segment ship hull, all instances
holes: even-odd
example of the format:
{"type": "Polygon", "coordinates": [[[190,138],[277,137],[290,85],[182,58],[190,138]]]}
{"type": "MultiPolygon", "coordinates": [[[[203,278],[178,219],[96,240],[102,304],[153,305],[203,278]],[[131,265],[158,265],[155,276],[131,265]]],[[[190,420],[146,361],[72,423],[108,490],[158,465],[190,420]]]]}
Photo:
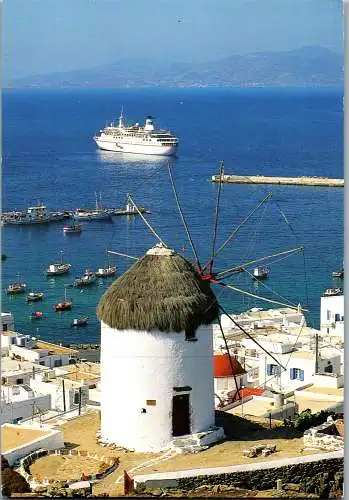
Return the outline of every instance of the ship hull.
{"type": "Polygon", "coordinates": [[[118,152],[130,153],[148,155],[172,156],[176,155],[177,149],[177,145],[172,146],[152,145],[136,144],[122,143],[114,141],[109,141],[105,140],[95,137],[94,139],[99,148],[103,150],[118,152]]]}

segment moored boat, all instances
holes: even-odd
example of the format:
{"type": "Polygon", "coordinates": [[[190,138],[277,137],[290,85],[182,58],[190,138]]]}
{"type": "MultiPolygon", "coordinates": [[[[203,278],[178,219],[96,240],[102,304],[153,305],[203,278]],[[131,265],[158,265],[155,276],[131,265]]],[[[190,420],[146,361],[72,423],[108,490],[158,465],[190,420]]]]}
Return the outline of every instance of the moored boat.
{"type": "Polygon", "coordinates": [[[58,311],[62,311],[71,310],[72,306],[72,300],[66,300],[55,304],[55,310],[58,311]]]}
{"type": "Polygon", "coordinates": [[[27,302],[32,302],[41,301],[44,297],[44,293],[42,292],[29,292],[27,296],[27,302]]]}
{"type": "Polygon", "coordinates": [[[107,126],[99,131],[93,138],[100,149],[104,150],[127,153],[135,153],[149,155],[175,155],[179,144],[179,139],[169,131],[155,128],[152,116],[147,116],[143,127],[139,123],[129,126],[125,126],[123,122],[123,111],[121,111],[118,124],[112,122],[107,126]]]}
{"type": "Polygon", "coordinates": [[[60,263],[55,263],[51,264],[47,267],[45,271],[47,275],[47,276],[51,276],[64,274],[69,272],[71,268],[71,264],[67,263],[63,263],[63,251],[61,251],[61,259],[60,263]]]}
{"type": "Polygon", "coordinates": [[[97,279],[95,272],[88,270],[86,270],[83,276],[79,277],[74,280],[73,286],[78,287],[82,287],[87,286],[94,283],[97,279]]]}
{"type": "Polygon", "coordinates": [[[342,270],[334,271],[332,273],[332,277],[337,278],[343,279],[344,277],[344,269],[340,269],[342,270]]]}
{"type": "Polygon", "coordinates": [[[99,268],[95,273],[96,276],[99,277],[105,277],[114,276],[116,273],[117,267],[115,266],[110,266],[103,268],[99,268]]]}
{"type": "Polygon", "coordinates": [[[9,284],[9,285],[6,291],[7,291],[7,294],[17,294],[24,293],[26,290],[27,285],[23,283],[19,283],[19,282],[17,283],[13,283],[9,284]]]}
{"type": "Polygon", "coordinates": [[[67,226],[64,226],[63,229],[64,234],[74,234],[81,233],[82,229],[81,225],[71,225],[67,226]]]}
{"type": "Polygon", "coordinates": [[[66,287],[64,290],[64,300],[55,304],[55,310],[56,312],[63,311],[71,310],[72,306],[72,299],[67,300],[66,287]]]}
{"type": "Polygon", "coordinates": [[[95,193],[96,202],[95,203],[95,209],[86,209],[78,208],[74,211],[73,216],[75,220],[82,221],[105,220],[111,220],[111,215],[110,211],[102,207],[101,192],[99,195],[99,200],[96,193],[95,193]]]}
{"type": "Polygon", "coordinates": [[[332,296],[336,296],[344,294],[342,288],[336,287],[332,287],[334,288],[328,288],[324,291],[323,296],[325,297],[332,296]]]}
{"type": "Polygon", "coordinates": [[[111,220],[111,215],[107,209],[92,209],[92,210],[77,208],[74,213],[74,217],[76,220],[83,221],[104,220],[111,220]]]}
{"type": "Polygon", "coordinates": [[[268,278],[270,271],[269,267],[265,266],[260,266],[253,269],[253,279],[258,280],[262,280],[268,278]]]}
{"type": "Polygon", "coordinates": [[[84,317],[82,318],[78,318],[80,319],[74,318],[71,322],[71,327],[79,327],[86,326],[88,323],[88,317],[84,317]]]}
{"type": "Polygon", "coordinates": [[[41,319],[43,316],[43,312],[39,311],[34,311],[36,312],[32,312],[30,316],[30,319],[36,320],[37,319],[41,319]]]}
{"type": "Polygon", "coordinates": [[[60,221],[67,217],[66,212],[48,212],[46,205],[40,203],[36,206],[28,207],[27,212],[21,212],[15,211],[9,212],[2,214],[1,219],[4,225],[15,225],[36,224],[40,224],[53,222],[60,221]]]}

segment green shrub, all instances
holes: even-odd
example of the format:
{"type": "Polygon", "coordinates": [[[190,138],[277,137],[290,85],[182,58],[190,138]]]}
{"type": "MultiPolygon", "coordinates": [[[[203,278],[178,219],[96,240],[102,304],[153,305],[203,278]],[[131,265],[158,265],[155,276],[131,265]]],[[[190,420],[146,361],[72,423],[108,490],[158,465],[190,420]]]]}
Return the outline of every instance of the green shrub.
{"type": "Polygon", "coordinates": [[[322,410],[319,412],[312,414],[310,409],[306,409],[299,414],[294,421],[294,427],[295,429],[303,432],[311,427],[315,427],[327,421],[328,416],[332,416],[335,419],[337,415],[336,413],[332,411],[322,410]]]}

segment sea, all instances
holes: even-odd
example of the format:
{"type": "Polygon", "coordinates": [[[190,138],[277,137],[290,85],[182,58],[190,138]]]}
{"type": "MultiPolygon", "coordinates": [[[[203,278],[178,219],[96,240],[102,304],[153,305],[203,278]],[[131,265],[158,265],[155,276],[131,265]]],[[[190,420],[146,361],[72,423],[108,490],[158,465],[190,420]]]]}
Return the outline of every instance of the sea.
{"type": "MultiPolygon", "coordinates": [[[[343,90],[338,88],[151,89],[4,89],[2,97],[3,132],[2,210],[22,210],[39,202],[45,203],[49,210],[69,210],[94,207],[96,194],[107,208],[124,207],[129,193],[137,205],[151,211],[145,216],[148,223],[166,244],[194,263],[194,255],[178,211],[168,167],[169,162],[179,202],[201,264],[205,263],[215,254],[213,269],[215,273],[255,260],[270,267],[270,277],[262,283],[255,283],[248,272],[234,274],[212,287],[223,310],[236,314],[255,307],[270,308],[282,306],[265,300],[272,300],[281,304],[302,305],[308,325],[320,328],[320,297],[326,288],[344,286],[340,280],[332,278],[332,272],[343,266],[344,212],[344,188],[239,184],[224,184],[219,193],[219,185],[211,182],[211,176],[217,174],[222,160],[226,174],[281,176],[314,176],[343,177],[343,90]],[[122,106],[127,122],[144,122],[146,115],[152,115],[158,127],[170,129],[181,141],[176,158],[144,156],[102,151],[95,146],[93,135],[112,120],[117,120],[122,106]],[[290,254],[276,255],[298,247],[304,249],[290,254]],[[271,198],[250,214],[270,192],[271,198]]],[[[2,311],[14,313],[16,331],[49,341],[66,343],[100,343],[100,325],[96,312],[98,302],[115,278],[100,279],[84,291],[72,286],[73,280],[87,269],[103,268],[108,261],[117,266],[118,277],[135,262],[131,258],[107,253],[108,249],[138,258],[159,241],[140,216],[117,216],[110,222],[85,222],[80,235],[64,235],[62,222],[38,226],[7,226],[2,228],[2,251],[8,258],[2,262],[2,311]],[[8,296],[5,291],[8,284],[19,280],[27,284],[28,290],[45,292],[43,302],[26,304],[26,295],[8,296]],[[46,278],[46,265],[59,261],[62,251],[64,261],[73,264],[68,275],[46,278]],[[64,298],[65,291],[74,304],[71,311],[56,313],[53,305],[64,298]],[[90,318],[85,328],[71,328],[71,320],[83,316],[90,318]],[[30,320],[31,311],[43,311],[43,319],[30,320]]]]}

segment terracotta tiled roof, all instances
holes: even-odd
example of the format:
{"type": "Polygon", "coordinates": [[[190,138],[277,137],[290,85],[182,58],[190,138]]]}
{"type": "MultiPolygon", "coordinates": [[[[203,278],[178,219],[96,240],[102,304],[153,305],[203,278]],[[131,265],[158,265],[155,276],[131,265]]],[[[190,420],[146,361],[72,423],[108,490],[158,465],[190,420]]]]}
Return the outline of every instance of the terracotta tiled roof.
{"type": "Polygon", "coordinates": [[[229,377],[235,375],[240,375],[246,373],[246,372],[236,358],[232,356],[231,358],[232,364],[230,362],[228,354],[218,354],[214,356],[214,378],[225,377],[229,377]]]}

